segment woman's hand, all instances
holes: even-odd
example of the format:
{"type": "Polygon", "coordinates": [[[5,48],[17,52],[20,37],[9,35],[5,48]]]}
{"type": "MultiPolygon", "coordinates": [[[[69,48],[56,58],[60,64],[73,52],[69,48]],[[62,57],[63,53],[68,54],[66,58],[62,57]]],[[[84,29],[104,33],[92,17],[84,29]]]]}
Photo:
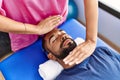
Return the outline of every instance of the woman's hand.
{"type": "Polygon", "coordinates": [[[62,16],[58,15],[54,15],[56,16],[51,16],[41,21],[40,20],[40,24],[39,22],[38,24],[36,28],[37,28],[37,33],[40,35],[45,34],[49,32],[59,25],[62,19],[62,16]]]}
{"type": "Polygon", "coordinates": [[[80,63],[91,55],[94,51],[96,46],[96,42],[91,41],[87,40],[89,41],[86,41],[79,45],[71,52],[70,53],[63,61],[65,62],[65,64],[73,65],[74,64],[79,64],[80,63]]]}

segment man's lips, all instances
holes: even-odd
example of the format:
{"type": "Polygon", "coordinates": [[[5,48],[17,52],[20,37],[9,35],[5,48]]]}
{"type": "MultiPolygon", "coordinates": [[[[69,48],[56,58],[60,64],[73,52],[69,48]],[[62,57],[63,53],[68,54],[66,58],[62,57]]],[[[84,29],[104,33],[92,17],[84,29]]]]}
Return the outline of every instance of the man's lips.
{"type": "Polygon", "coordinates": [[[69,45],[67,44],[72,41],[70,40],[72,39],[66,39],[63,44],[63,46],[69,45]]]}

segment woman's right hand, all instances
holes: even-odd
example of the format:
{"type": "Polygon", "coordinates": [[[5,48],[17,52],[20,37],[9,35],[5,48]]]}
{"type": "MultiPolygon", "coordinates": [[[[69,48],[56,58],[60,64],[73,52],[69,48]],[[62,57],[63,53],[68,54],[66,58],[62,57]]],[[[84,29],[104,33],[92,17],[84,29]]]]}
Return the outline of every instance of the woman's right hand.
{"type": "Polygon", "coordinates": [[[45,34],[49,32],[59,25],[62,19],[62,16],[58,15],[54,15],[56,16],[51,16],[43,20],[38,23],[36,29],[37,29],[37,33],[40,35],[45,34]]]}

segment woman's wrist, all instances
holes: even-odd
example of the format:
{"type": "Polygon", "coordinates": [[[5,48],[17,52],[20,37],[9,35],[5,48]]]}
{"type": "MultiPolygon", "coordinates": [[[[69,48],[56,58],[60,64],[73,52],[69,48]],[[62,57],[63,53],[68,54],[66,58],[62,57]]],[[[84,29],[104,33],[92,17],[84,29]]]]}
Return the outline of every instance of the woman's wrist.
{"type": "Polygon", "coordinates": [[[97,39],[86,39],[86,41],[92,43],[96,45],[97,41],[97,39]]]}
{"type": "Polygon", "coordinates": [[[24,26],[24,30],[26,34],[38,34],[37,28],[36,27],[38,26],[35,25],[24,23],[23,22],[24,26]]]}

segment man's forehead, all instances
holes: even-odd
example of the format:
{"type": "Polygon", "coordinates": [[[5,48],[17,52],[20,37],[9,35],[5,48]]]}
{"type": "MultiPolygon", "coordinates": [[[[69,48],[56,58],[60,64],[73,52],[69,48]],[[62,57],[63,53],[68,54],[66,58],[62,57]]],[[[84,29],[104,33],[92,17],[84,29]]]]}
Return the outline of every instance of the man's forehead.
{"type": "MultiPolygon", "coordinates": [[[[51,35],[55,34],[61,31],[62,31],[64,30],[59,29],[55,29],[45,35],[47,36],[47,37],[51,35]]],[[[64,31],[64,32],[65,32],[66,31],[64,31]]]]}

